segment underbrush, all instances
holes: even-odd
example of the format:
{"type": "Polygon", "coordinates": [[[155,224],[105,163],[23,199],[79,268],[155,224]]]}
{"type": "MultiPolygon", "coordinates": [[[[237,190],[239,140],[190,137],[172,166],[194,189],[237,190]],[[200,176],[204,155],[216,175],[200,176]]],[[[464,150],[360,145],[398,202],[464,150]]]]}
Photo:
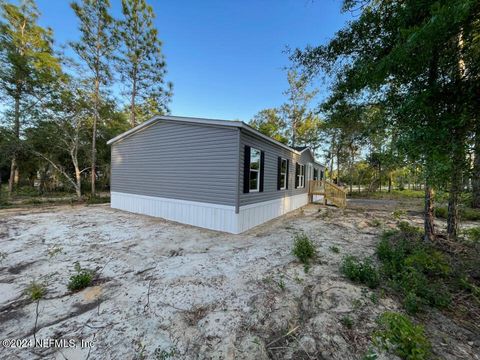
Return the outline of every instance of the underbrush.
{"type": "Polygon", "coordinates": [[[431,245],[424,243],[421,239],[421,231],[407,223],[399,223],[399,230],[384,233],[377,247],[377,256],[381,263],[381,273],[386,285],[402,297],[404,306],[407,312],[414,314],[422,309],[426,305],[442,308],[447,307],[451,301],[450,290],[446,284],[452,271],[448,258],[441,252],[437,250],[431,245]]]}
{"type": "Polygon", "coordinates": [[[379,325],[379,329],[375,332],[373,337],[375,345],[386,350],[394,353],[402,359],[411,360],[420,360],[429,358],[431,349],[431,345],[425,334],[424,328],[420,325],[416,325],[407,317],[401,314],[390,312],[386,312],[379,317],[378,321],[379,325]]]}
{"type": "MultiPolygon", "coordinates": [[[[480,209],[476,209],[467,207],[460,207],[459,210],[459,216],[461,220],[468,221],[480,221],[480,209]]],[[[448,215],[448,210],[447,206],[439,206],[435,208],[435,216],[438,218],[447,219],[448,215]]]]}
{"type": "MultiPolygon", "coordinates": [[[[447,249],[448,243],[444,244],[440,240],[435,243],[427,243],[423,241],[421,229],[411,225],[407,222],[400,222],[395,230],[385,231],[376,249],[378,266],[372,258],[361,259],[351,256],[345,257],[341,266],[342,273],[352,281],[364,284],[371,288],[381,286],[400,297],[406,311],[413,315],[429,306],[441,309],[449,308],[459,294],[466,295],[461,298],[471,298],[471,304],[477,307],[480,303],[480,288],[476,282],[478,278],[476,274],[478,267],[478,250],[475,242],[470,249],[463,248],[459,251],[462,244],[456,243],[457,249],[447,249]],[[469,254],[469,259],[459,257],[459,253],[469,254]]],[[[480,232],[479,228],[472,228],[468,236],[475,240],[480,232]]]]}
{"type": "Polygon", "coordinates": [[[110,202],[110,197],[108,196],[90,196],[86,198],[86,203],[90,205],[97,204],[107,203],[110,202]]]}

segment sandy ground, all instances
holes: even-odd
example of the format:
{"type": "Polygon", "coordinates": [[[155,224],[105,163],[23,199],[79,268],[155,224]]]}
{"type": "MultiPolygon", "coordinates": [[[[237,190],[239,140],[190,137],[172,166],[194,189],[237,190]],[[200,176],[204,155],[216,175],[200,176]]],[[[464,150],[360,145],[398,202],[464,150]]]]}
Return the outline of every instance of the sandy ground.
{"type": "MultiPolygon", "coordinates": [[[[37,209],[0,210],[0,339],[33,339],[36,305],[25,294],[25,289],[33,280],[46,283],[47,293],[38,306],[37,339],[73,339],[78,347],[16,348],[0,348],[0,358],[11,359],[252,359],[361,359],[371,345],[371,334],[376,326],[376,318],[385,311],[401,311],[397,300],[377,293],[378,301],[374,301],[370,289],[349,282],[340,274],[339,265],[345,254],[372,255],[382,228],[395,226],[392,213],[397,203],[379,200],[374,202],[351,202],[348,210],[312,205],[239,235],[231,235],[178,224],[155,218],[113,210],[106,205],[46,207],[37,209]],[[292,254],[293,236],[303,230],[316,244],[318,256],[307,274],[292,254]],[[99,275],[93,286],[76,293],[68,292],[67,285],[77,260],[85,268],[96,270],[99,275]],[[340,322],[346,315],[354,321],[350,330],[340,322]],[[91,341],[92,346],[79,347],[80,340],[91,341]],[[374,228],[372,219],[379,219],[382,225],[374,228]]],[[[463,329],[434,310],[424,316],[435,354],[444,359],[479,359],[480,345],[479,335],[463,329]]],[[[390,355],[381,355],[386,359],[395,358],[390,355]]]]}

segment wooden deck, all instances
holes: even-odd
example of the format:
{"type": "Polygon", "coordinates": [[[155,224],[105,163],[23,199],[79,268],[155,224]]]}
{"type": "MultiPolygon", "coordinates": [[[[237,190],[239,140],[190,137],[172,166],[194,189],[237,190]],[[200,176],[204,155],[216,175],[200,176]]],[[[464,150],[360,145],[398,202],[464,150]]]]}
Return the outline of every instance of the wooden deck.
{"type": "Polygon", "coordinates": [[[325,206],[329,201],[334,205],[341,208],[346,208],[346,190],[339,186],[325,180],[309,180],[309,202],[313,202],[313,195],[324,195],[324,202],[325,206]]]}

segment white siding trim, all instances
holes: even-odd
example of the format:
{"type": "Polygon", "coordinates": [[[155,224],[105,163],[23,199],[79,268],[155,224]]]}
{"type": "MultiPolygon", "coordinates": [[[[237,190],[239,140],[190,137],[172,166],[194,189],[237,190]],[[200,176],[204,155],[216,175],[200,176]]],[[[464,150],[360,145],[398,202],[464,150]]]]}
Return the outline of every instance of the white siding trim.
{"type": "Polygon", "coordinates": [[[235,206],[206,203],[148,196],[116,192],[111,192],[111,207],[117,209],[158,217],[200,227],[237,234],[296,209],[300,208],[308,203],[308,194],[301,194],[244,206],[240,207],[238,215],[235,212],[235,206]]]}
{"type": "Polygon", "coordinates": [[[237,226],[235,210],[235,206],[205,203],[158,197],[116,192],[111,192],[111,207],[130,212],[149,215],[200,227],[233,233],[237,233],[237,226]]]}
{"type": "Polygon", "coordinates": [[[308,194],[307,193],[271,200],[259,203],[251,204],[240,207],[238,223],[238,234],[253,227],[297,209],[307,204],[308,202],[308,194]]]}

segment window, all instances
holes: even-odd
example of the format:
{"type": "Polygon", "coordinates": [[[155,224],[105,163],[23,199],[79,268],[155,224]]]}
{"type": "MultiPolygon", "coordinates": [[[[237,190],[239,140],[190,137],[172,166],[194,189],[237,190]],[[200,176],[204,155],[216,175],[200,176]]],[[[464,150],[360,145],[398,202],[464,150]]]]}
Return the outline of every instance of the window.
{"type": "Polygon", "coordinates": [[[297,188],[304,188],[305,184],[305,165],[297,164],[296,179],[297,188]]]}
{"type": "Polygon", "coordinates": [[[316,168],[314,168],[313,180],[319,180],[319,173],[318,175],[319,170],[316,168]]]}
{"type": "Polygon", "coordinates": [[[250,152],[249,185],[249,190],[253,192],[260,190],[260,183],[261,161],[261,151],[251,147],[250,152]]]}
{"type": "Polygon", "coordinates": [[[281,159],[280,162],[280,182],[279,184],[280,190],[285,190],[287,187],[288,166],[288,160],[286,159],[281,159]]]}

